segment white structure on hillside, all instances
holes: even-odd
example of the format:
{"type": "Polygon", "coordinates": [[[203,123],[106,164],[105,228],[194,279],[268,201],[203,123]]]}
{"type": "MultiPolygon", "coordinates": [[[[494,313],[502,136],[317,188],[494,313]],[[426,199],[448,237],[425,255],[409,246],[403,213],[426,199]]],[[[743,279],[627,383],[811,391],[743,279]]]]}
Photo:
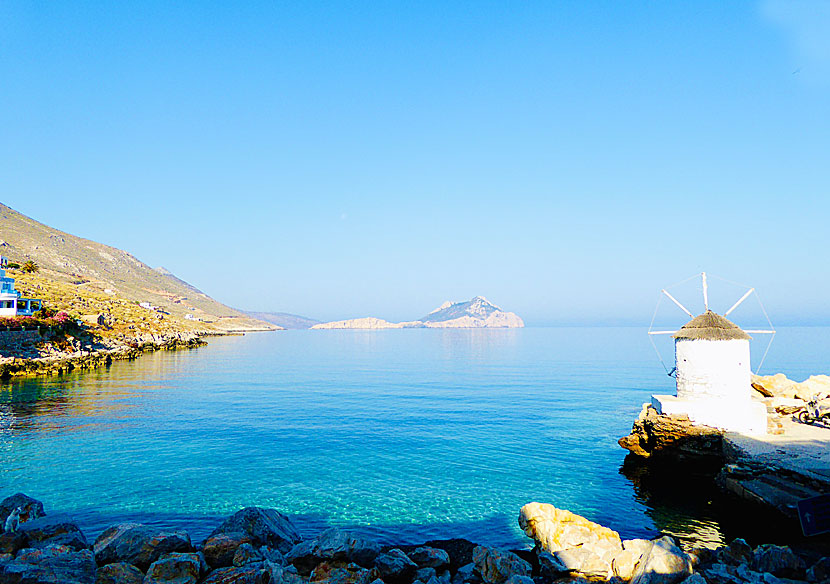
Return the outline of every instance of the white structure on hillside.
{"type": "Polygon", "coordinates": [[[23,298],[18,291],[15,290],[15,279],[6,276],[6,268],[8,264],[8,259],[0,255],[0,316],[30,316],[35,312],[41,309],[43,302],[39,299],[23,298]]]}
{"type": "MultiPolygon", "coordinates": [[[[706,277],[705,272],[702,276],[705,312],[696,317],[676,331],[650,331],[649,334],[671,334],[675,341],[676,395],[652,395],[652,405],[661,414],[685,414],[695,423],[748,434],[765,434],[768,428],[765,403],[752,399],[749,333],[774,333],[774,330],[761,330],[745,331],[725,317],[755,290],[751,289],[722,316],[709,310],[706,277]]],[[[694,315],[663,289],[664,294],[689,315],[694,315]]]]}

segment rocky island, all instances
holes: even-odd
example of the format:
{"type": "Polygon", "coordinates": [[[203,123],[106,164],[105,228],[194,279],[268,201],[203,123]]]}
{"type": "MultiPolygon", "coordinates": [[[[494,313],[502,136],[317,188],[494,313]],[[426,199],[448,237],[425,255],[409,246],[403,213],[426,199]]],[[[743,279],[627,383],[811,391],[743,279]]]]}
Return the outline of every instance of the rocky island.
{"type": "Polygon", "coordinates": [[[323,323],[312,326],[311,329],[390,329],[413,328],[520,328],[524,326],[523,320],[513,312],[507,312],[494,305],[481,296],[477,296],[469,301],[454,303],[448,301],[418,320],[394,323],[379,318],[369,317],[323,323]]]}

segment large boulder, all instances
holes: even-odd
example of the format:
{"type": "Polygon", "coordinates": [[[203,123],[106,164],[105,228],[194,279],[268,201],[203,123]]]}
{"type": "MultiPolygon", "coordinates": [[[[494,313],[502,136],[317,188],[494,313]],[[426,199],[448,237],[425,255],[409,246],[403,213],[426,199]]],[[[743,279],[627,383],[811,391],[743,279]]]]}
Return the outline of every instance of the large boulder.
{"type": "Polygon", "coordinates": [[[415,573],[418,569],[418,565],[414,562],[401,550],[397,548],[393,548],[385,553],[378,555],[375,560],[375,566],[378,571],[380,577],[386,584],[399,584],[411,582],[415,573]]]}
{"type": "Polygon", "coordinates": [[[753,556],[753,551],[750,545],[744,540],[740,538],[736,538],[728,545],[717,550],[717,558],[720,563],[732,565],[750,564],[753,556]]]}
{"type": "Polygon", "coordinates": [[[0,582],[11,584],[95,584],[96,566],[92,550],[76,550],[68,546],[51,545],[41,549],[29,549],[20,551],[17,558],[7,563],[0,565],[0,582]]]}
{"type": "MultiPolygon", "coordinates": [[[[449,569],[454,575],[462,567],[472,564],[472,554],[477,544],[471,541],[460,538],[436,540],[426,542],[422,547],[438,549],[446,552],[449,559],[449,569]]],[[[402,548],[408,553],[408,548],[402,548]]]]}
{"type": "Polygon", "coordinates": [[[486,584],[504,584],[511,576],[531,576],[532,567],[528,562],[511,552],[481,546],[477,546],[473,551],[473,561],[475,570],[486,584]]]}
{"type": "Polygon", "coordinates": [[[631,580],[631,584],[677,584],[692,574],[692,563],[690,557],[677,546],[671,537],[666,536],[653,541],[650,547],[642,556],[635,570],[631,580]]]}
{"type": "Polygon", "coordinates": [[[306,540],[296,545],[286,554],[285,559],[298,568],[299,573],[304,575],[310,573],[313,568],[323,561],[347,563],[354,563],[367,568],[371,568],[376,558],[380,553],[382,547],[373,541],[336,528],[330,528],[321,533],[313,540],[306,540]]]}
{"type": "Polygon", "coordinates": [[[148,569],[143,584],[197,584],[200,577],[200,559],[197,553],[170,553],[152,563],[148,569]]]}
{"type": "Polygon", "coordinates": [[[45,516],[43,503],[22,493],[17,493],[0,501],[0,532],[7,531],[16,531],[17,525],[41,517],[45,516]],[[15,515],[9,525],[7,527],[7,521],[12,514],[15,515]]]}
{"type": "Polygon", "coordinates": [[[78,526],[66,518],[55,516],[36,518],[20,525],[17,531],[27,538],[27,546],[32,547],[43,547],[47,545],[66,545],[78,550],[86,549],[90,547],[86,538],[78,526]]]}
{"type": "Polygon", "coordinates": [[[208,537],[203,544],[203,550],[207,564],[213,568],[226,567],[233,565],[233,561],[235,554],[239,547],[245,544],[252,544],[254,540],[251,536],[241,532],[232,532],[230,533],[221,533],[208,537]]]}
{"type": "Polygon", "coordinates": [[[259,546],[266,545],[276,549],[284,554],[290,551],[301,539],[299,532],[288,517],[273,509],[254,507],[246,507],[228,518],[210,534],[209,538],[220,534],[243,533],[250,537],[252,543],[259,546]]]}
{"type": "Polygon", "coordinates": [[[450,558],[448,552],[442,549],[426,546],[422,546],[415,549],[407,554],[410,559],[421,568],[432,568],[439,572],[449,567],[450,563],[450,558]]]}
{"type": "Polygon", "coordinates": [[[566,569],[570,573],[593,580],[604,580],[610,577],[612,573],[612,560],[605,559],[594,550],[587,546],[579,546],[557,551],[553,553],[555,557],[566,569]]]}
{"type": "Polygon", "coordinates": [[[693,424],[686,415],[661,415],[651,404],[644,404],[640,414],[634,423],[630,434],[618,440],[618,444],[635,455],[644,458],[654,457],[659,458],[668,458],[675,461],[682,461],[719,462],[722,456],[723,431],[715,428],[693,424]]]}
{"type": "Polygon", "coordinates": [[[519,525],[527,536],[533,539],[543,549],[552,553],[587,544],[598,544],[609,549],[618,550],[622,549],[621,539],[618,533],[564,509],[559,509],[549,504],[533,502],[525,505],[521,508],[519,518],[519,525]]]}
{"type": "Polygon", "coordinates": [[[804,401],[808,401],[814,398],[823,399],[830,396],[830,376],[824,375],[813,375],[806,380],[797,384],[795,397],[804,401]]]}
{"type": "Polygon", "coordinates": [[[98,568],[96,575],[95,584],[143,584],[145,574],[140,569],[133,565],[125,562],[115,562],[98,568]]]}
{"type": "Polygon", "coordinates": [[[753,570],[770,573],[776,576],[799,579],[803,578],[806,567],[805,562],[799,557],[787,546],[779,546],[772,544],[766,544],[758,546],[754,551],[751,565],[753,570]]]}
{"type": "Polygon", "coordinates": [[[289,575],[297,579],[283,577],[284,570],[266,562],[252,563],[239,567],[232,566],[220,568],[211,572],[201,584],[302,584],[297,574],[289,575]]]}
{"type": "Polygon", "coordinates": [[[822,557],[809,568],[806,573],[808,581],[813,582],[823,582],[830,581],[830,557],[822,557]]]}
{"type": "Polygon", "coordinates": [[[149,566],[163,555],[173,552],[191,552],[192,548],[189,535],[184,531],[166,531],[140,524],[128,523],[123,523],[112,526],[104,531],[96,540],[93,547],[96,561],[100,565],[116,562],[125,562],[133,564],[143,570],[147,570],[149,566]]]}

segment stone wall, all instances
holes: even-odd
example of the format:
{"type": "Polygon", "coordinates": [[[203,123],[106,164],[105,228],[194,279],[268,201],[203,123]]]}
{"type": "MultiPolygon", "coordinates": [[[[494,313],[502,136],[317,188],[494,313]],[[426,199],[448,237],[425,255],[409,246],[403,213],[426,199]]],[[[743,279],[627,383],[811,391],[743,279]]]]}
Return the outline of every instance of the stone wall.
{"type": "Polygon", "coordinates": [[[0,356],[13,356],[18,354],[23,350],[43,340],[39,330],[8,330],[0,331],[0,356]]]}

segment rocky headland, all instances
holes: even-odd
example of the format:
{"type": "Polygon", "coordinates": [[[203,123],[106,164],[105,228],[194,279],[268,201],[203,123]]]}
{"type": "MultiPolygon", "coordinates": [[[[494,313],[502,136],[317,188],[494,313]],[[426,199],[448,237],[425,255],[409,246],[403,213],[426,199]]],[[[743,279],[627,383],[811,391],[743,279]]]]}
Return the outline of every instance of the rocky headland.
{"type": "Polygon", "coordinates": [[[108,527],[91,542],[70,517],[46,515],[43,503],[18,492],[0,503],[0,582],[19,584],[498,584],[546,584],[595,582],[645,584],[794,584],[800,582],[826,582],[830,577],[830,557],[796,552],[788,547],[768,544],[752,547],[740,538],[715,550],[694,547],[682,548],[670,537],[623,540],[619,533],[566,510],[542,503],[529,503],[519,510],[519,525],[532,543],[532,549],[506,550],[481,545],[462,539],[430,541],[420,545],[383,546],[368,538],[333,527],[305,539],[289,517],[272,508],[246,507],[224,520],[201,542],[193,542],[185,529],[165,529],[137,523],[120,523],[108,527]]]}
{"type": "Polygon", "coordinates": [[[830,395],[830,377],[823,375],[813,376],[802,382],[791,381],[782,374],[770,376],[753,376],[754,398],[767,406],[768,434],[764,436],[751,436],[694,424],[685,416],[661,415],[649,404],[645,404],[629,435],[620,439],[618,443],[637,459],[659,462],[693,464],[696,470],[704,469],[711,473],[717,485],[726,492],[743,500],[777,512],[792,522],[798,522],[797,501],[830,492],[830,427],[820,423],[806,424],[799,421],[797,415],[811,399],[823,399],[830,395]]]}
{"type": "Polygon", "coordinates": [[[417,320],[394,323],[374,317],[368,317],[317,324],[310,328],[314,329],[390,329],[413,328],[519,328],[524,326],[523,320],[514,313],[504,311],[491,303],[481,296],[477,296],[469,301],[456,303],[446,302],[425,316],[417,320]]]}

